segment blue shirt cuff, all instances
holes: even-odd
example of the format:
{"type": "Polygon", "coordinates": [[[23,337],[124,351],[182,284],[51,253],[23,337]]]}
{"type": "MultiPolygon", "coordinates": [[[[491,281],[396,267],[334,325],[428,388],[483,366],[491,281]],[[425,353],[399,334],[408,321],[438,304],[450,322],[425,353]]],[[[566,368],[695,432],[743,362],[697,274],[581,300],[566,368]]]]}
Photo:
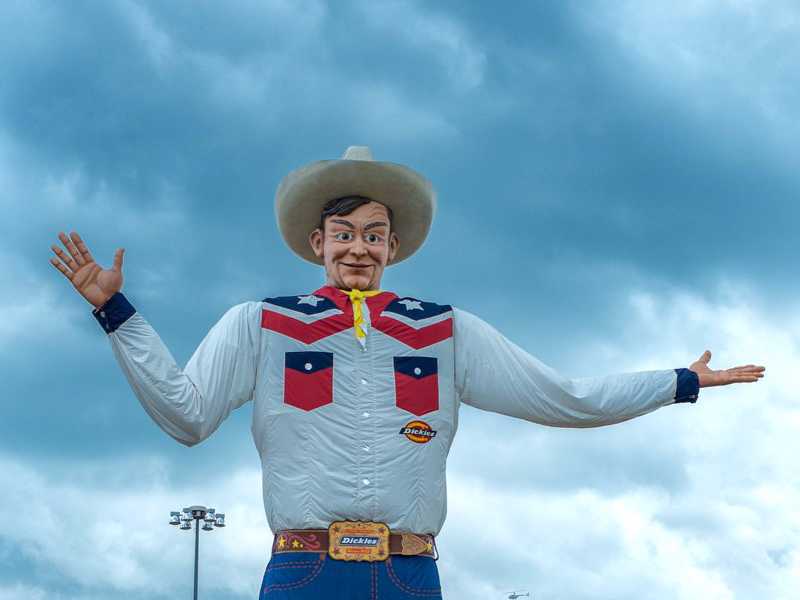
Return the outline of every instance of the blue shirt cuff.
{"type": "Polygon", "coordinates": [[[131,316],[137,311],[134,308],[121,292],[117,292],[100,307],[93,310],[92,313],[106,333],[110,334],[115,331],[131,316]]]}
{"type": "Polygon", "coordinates": [[[676,391],[675,398],[675,403],[680,403],[685,402],[694,403],[697,401],[699,393],[699,379],[697,373],[687,368],[679,368],[675,370],[677,377],[676,391]]]}

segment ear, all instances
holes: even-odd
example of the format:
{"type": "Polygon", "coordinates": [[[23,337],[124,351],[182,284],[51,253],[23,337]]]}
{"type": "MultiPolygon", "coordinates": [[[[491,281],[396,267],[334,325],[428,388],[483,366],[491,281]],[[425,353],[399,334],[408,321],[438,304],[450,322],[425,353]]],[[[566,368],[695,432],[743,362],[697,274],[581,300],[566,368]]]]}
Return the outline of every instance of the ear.
{"type": "Polygon", "coordinates": [[[390,235],[389,244],[389,254],[387,262],[391,262],[396,254],[400,244],[399,239],[396,233],[392,232],[390,235]]]}
{"type": "Polygon", "coordinates": [[[309,242],[315,255],[319,258],[322,258],[323,254],[323,236],[322,232],[319,228],[315,228],[309,235],[309,242]]]}

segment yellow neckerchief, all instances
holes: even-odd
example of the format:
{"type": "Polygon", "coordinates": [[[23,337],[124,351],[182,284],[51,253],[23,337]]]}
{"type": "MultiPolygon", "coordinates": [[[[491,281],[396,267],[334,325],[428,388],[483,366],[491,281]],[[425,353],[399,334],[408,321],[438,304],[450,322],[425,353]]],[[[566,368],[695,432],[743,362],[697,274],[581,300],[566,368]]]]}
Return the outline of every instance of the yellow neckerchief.
{"type": "Polygon", "coordinates": [[[364,321],[363,315],[361,309],[361,301],[368,297],[371,297],[383,293],[379,290],[365,291],[354,289],[349,291],[340,289],[343,292],[348,295],[353,306],[354,328],[356,338],[363,339],[366,335],[366,334],[361,327],[364,321]]]}

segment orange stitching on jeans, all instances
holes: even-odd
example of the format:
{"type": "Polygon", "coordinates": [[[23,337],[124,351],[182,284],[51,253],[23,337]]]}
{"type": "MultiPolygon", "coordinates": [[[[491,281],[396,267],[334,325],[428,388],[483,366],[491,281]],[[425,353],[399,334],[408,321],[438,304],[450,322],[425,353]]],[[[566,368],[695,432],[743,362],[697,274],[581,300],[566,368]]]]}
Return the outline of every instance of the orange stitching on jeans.
{"type": "MultiPolygon", "coordinates": [[[[285,590],[298,588],[311,582],[318,576],[321,571],[324,564],[325,560],[321,558],[311,573],[304,578],[294,583],[278,584],[268,585],[264,586],[264,593],[267,593],[272,590],[285,590]]],[[[307,564],[311,565],[314,563],[309,563],[307,564]]]]}
{"type": "Polygon", "coordinates": [[[386,563],[387,573],[394,584],[402,591],[409,594],[417,596],[437,596],[441,597],[441,589],[420,589],[412,588],[402,582],[395,573],[392,566],[391,557],[385,561],[386,563]]]}

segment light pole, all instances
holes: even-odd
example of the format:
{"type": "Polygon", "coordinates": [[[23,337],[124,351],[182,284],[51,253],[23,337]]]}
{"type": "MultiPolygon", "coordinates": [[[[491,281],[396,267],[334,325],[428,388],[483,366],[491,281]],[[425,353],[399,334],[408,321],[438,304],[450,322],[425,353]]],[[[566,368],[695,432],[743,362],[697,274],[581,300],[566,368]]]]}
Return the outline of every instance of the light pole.
{"type": "Polygon", "coordinates": [[[202,529],[206,531],[211,531],[216,527],[225,527],[225,517],[224,513],[216,513],[215,508],[207,508],[203,506],[190,506],[192,507],[183,508],[182,512],[174,511],[170,512],[170,525],[179,526],[181,530],[192,530],[192,521],[195,521],[195,548],[194,571],[194,600],[197,600],[198,594],[198,572],[200,520],[204,522],[202,529]]]}

